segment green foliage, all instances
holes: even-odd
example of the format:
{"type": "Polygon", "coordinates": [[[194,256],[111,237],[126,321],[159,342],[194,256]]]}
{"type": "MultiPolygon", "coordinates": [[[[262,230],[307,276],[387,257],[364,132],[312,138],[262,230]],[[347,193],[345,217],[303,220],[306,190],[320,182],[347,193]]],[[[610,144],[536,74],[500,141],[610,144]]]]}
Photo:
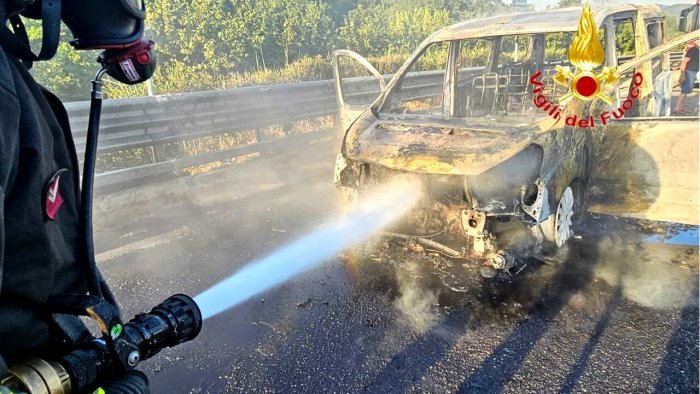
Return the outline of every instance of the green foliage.
{"type": "Polygon", "coordinates": [[[465,67],[470,67],[485,66],[488,62],[491,49],[491,42],[484,39],[475,39],[462,42],[460,49],[460,68],[465,67]]]}
{"type": "Polygon", "coordinates": [[[501,42],[499,57],[499,63],[515,62],[522,61],[527,50],[529,40],[529,36],[507,36],[502,39],[501,42]]]}
{"type": "Polygon", "coordinates": [[[387,28],[387,34],[389,35],[390,43],[388,49],[389,53],[397,53],[408,52],[416,48],[421,41],[435,31],[451,23],[447,11],[432,10],[426,7],[421,7],[412,9],[396,10],[392,15],[387,28]]]}
{"type": "MultiPolygon", "coordinates": [[[[165,0],[148,0],[147,35],[156,41],[159,67],[153,79],[154,93],[161,94],[264,84],[331,78],[330,53],[335,48],[349,48],[367,57],[383,73],[394,73],[409,54],[430,34],[449,24],[508,11],[510,6],[500,0],[200,0],[193,2],[165,0]]],[[[66,101],[88,99],[91,79],[98,68],[95,51],[77,52],[69,46],[70,33],[64,28],[62,43],[54,60],[36,64],[32,72],[38,80],[66,101]]],[[[565,58],[571,34],[548,34],[545,51],[546,60],[559,60],[565,58]]],[[[123,97],[147,95],[146,85],[126,86],[108,81],[105,89],[110,97],[123,97]]],[[[486,64],[489,48],[481,44],[467,49],[463,67],[486,64]]],[[[631,25],[621,24],[618,33],[618,45],[623,54],[634,53],[634,36],[631,25]]],[[[417,67],[432,70],[439,65],[440,56],[427,54],[417,67]]],[[[36,21],[28,21],[28,29],[34,48],[40,43],[40,28],[36,21]]],[[[678,19],[667,15],[667,37],[676,36],[678,19]]],[[[508,57],[501,61],[516,57],[514,42],[503,42],[508,57]]],[[[559,0],[558,6],[562,7],[582,4],[580,0],[559,0]]],[[[518,53],[524,50],[525,42],[518,42],[518,53]]]]}
{"type": "Polygon", "coordinates": [[[550,33],[545,36],[545,61],[556,61],[566,59],[568,55],[568,49],[574,36],[574,33],[568,32],[562,32],[560,33],[550,33]]]}
{"type": "Polygon", "coordinates": [[[339,29],[339,33],[341,40],[347,48],[368,56],[377,55],[388,48],[390,43],[386,28],[388,24],[388,17],[384,11],[379,9],[380,6],[369,7],[362,5],[358,5],[358,7],[350,11],[339,29]]]}
{"type": "Polygon", "coordinates": [[[616,30],[616,47],[618,51],[618,55],[624,56],[629,55],[634,55],[635,53],[634,24],[630,21],[625,21],[617,25],[616,30]]]}
{"type": "MultiPolygon", "coordinates": [[[[431,33],[454,22],[503,11],[508,7],[499,0],[200,0],[194,2],[164,0],[150,0],[147,5],[148,11],[146,36],[155,39],[159,68],[153,78],[154,92],[160,94],[241,86],[256,83],[271,83],[331,77],[329,61],[331,51],[338,47],[346,47],[373,58],[381,72],[394,72],[410,52],[431,33]]],[[[91,79],[98,67],[94,61],[96,52],[76,52],[67,43],[70,33],[63,33],[63,42],[54,61],[36,64],[34,72],[36,78],[66,101],[88,99],[91,79]]],[[[111,97],[126,97],[146,94],[146,86],[125,86],[107,80],[105,89],[111,97]]],[[[30,22],[30,34],[35,45],[40,42],[40,28],[36,22],[30,22]]]]}
{"type": "Polygon", "coordinates": [[[666,15],[665,22],[666,35],[668,40],[671,40],[685,33],[679,31],[679,18],[675,16],[670,15],[666,15]]]}
{"type": "Polygon", "coordinates": [[[582,6],[583,4],[582,0],[559,0],[558,5],[559,8],[563,8],[577,6],[582,6]]]}
{"type": "Polygon", "coordinates": [[[508,7],[499,0],[458,0],[454,1],[446,0],[440,1],[418,0],[387,0],[365,4],[361,4],[349,12],[339,30],[340,38],[346,47],[359,53],[372,56],[376,56],[387,52],[392,53],[412,52],[422,40],[441,28],[456,22],[505,11],[508,7]]]}
{"type": "Polygon", "coordinates": [[[416,71],[445,70],[447,61],[449,48],[447,44],[443,42],[438,42],[431,44],[419,58],[417,62],[413,65],[410,71],[416,71]]]}
{"type": "Polygon", "coordinates": [[[270,0],[266,1],[250,0],[202,0],[194,2],[173,2],[169,0],[154,0],[149,6],[147,26],[158,45],[158,50],[165,54],[164,61],[179,61],[188,66],[211,72],[225,73],[273,66],[280,67],[301,56],[328,54],[334,44],[334,23],[329,13],[329,5],[311,0],[270,0]]]}

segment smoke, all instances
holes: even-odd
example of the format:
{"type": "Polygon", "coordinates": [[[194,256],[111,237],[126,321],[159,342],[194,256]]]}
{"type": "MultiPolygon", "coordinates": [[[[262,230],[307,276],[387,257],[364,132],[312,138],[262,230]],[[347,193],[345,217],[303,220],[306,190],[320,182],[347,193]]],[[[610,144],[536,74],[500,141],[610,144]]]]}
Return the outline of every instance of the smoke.
{"type": "MultiPolygon", "coordinates": [[[[677,247],[665,246],[661,244],[637,245],[621,245],[615,242],[609,237],[603,237],[598,246],[600,261],[595,270],[595,275],[611,286],[621,286],[623,294],[626,298],[647,307],[662,309],[671,308],[684,305],[695,290],[697,275],[688,267],[681,264],[683,259],[697,259],[695,252],[688,255],[677,247]]],[[[697,294],[692,302],[697,305],[697,294]]],[[[690,246],[689,251],[698,250],[690,246]]]]}
{"type": "Polygon", "coordinates": [[[405,179],[397,179],[382,186],[364,196],[363,204],[326,224],[286,246],[282,247],[262,259],[252,262],[230,277],[222,281],[195,297],[205,319],[220,313],[286,281],[297,275],[318,265],[355,243],[361,241],[402,216],[419,200],[420,193],[415,184],[405,179]]]}
{"type": "MultiPolygon", "coordinates": [[[[410,274],[411,269],[405,270],[396,270],[397,281],[399,289],[399,297],[394,300],[394,306],[405,320],[409,324],[416,330],[421,333],[425,333],[433,326],[437,319],[438,315],[435,307],[438,305],[438,298],[436,293],[430,289],[421,285],[416,277],[410,274]]],[[[414,265],[417,263],[409,263],[414,265]]]]}

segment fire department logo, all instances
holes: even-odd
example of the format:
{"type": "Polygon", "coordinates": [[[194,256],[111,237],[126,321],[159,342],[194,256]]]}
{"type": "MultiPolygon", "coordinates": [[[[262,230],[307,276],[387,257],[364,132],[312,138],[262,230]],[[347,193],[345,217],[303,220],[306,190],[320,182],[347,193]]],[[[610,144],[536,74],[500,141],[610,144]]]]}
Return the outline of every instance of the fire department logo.
{"type": "Polygon", "coordinates": [[[56,171],[47,184],[44,193],[44,212],[47,218],[54,221],[57,214],[64,201],[59,189],[61,177],[63,174],[68,172],[67,168],[56,171]]]}
{"type": "MultiPolygon", "coordinates": [[[[594,70],[605,62],[605,52],[598,39],[597,28],[589,5],[586,4],[579,22],[578,31],[570,46],[568,55],[570,63],[577,68],[573,73],[569,67],[556,66],[551,82],[542,80],[543,74],[540,70],[530,78],[530,82],[533,87],[533,104],[555,120],[561,119],[563,111],[559,106],[565,107],[573,97],[586,102],[599,99],[612,106],[615,100],[602,92],[606,85],[617,84],[619,79],[616,67],[604,67],[597,74],[594,70]],[[567,88],[567,92],[562,96],[557,98],[546,95],[554,84],[561,85],[567,88]]],[[[605,110],[598,114],[590,114],[584,118],[580,114],[568,112],[565,116],[565,125],[583,129],[606,125],[610,120],[623,118],[626,112],[632,110],[635,101],[642,93],[641,88],[643,81],[642,72],[636,72],[632,77],[627,97],[623,100],[618,96],[618,107],[614,110],[605,110]]]]}
{"type": "Polygon", "coordinates": [[[601,72],[595,74],[594,69],[602,65],[605,59],[605,53],[598,39],[597,28],[589,5],[585,4],[579,23],[578,31],[569,48],[568,56],[570,63],[576,67],[576,73],[572,72],[568,67],[556,66],[557,73],[553,78],[555,82],[568,88],[568,92],[559,98],[559,104],[565,104],[573,97],[586,101],[600,99],[609,104],[613,104],[613,99],[600,91],[607,84],[614,84],[618,78],[615,74],[616,67],[604,67],[601,72]]]}

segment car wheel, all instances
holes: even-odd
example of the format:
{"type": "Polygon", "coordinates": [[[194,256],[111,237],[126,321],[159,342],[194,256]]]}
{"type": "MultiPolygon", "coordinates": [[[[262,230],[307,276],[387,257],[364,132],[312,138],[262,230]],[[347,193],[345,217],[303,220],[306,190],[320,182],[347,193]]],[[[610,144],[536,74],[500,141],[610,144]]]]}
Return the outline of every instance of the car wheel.
{"type": "Polygon", "coordinates": [[[562,247],[573,234],[573,224],[572,219],[574,215],[574,194],[570,186],[567,186],[560,199],[554,216],[553,227],[554,242],[557,247],[562,247]]]}
{"type": "Polygon", "coordinates": [[[585,216],[587,201],[583,185],[580,181],[576,180],[566,187],[560,198],[555,212],[546,220],[540,225],[545,239],[555,246],[560,247],[564,245],[573,235],[585,216]]]}

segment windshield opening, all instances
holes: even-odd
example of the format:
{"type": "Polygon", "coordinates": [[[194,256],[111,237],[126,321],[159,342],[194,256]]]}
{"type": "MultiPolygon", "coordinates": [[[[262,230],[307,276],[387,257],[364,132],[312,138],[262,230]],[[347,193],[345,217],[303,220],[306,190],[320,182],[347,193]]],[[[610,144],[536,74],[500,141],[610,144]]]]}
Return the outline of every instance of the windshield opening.
{"type": "MultiPolygon", "coordinates": [[[[491,115],[518,115],[539,114],[531,103],[532,97],[531,76],[540,71],[541,75],[539,79],[544,85],[544,96],[552,100],[566,93],[567,88],[554,82],[553,77],[557,72],[555,66],[570,66],[567,50],[575,33],[570,32],[515,35],[437,42],[430,44],[415,60],[404,75],[388,94],[379,112],[395,116],[412,115],[427,115],[452,118],[473,118],[491,115]]],[[[601,29],[600,40],[604,46],[604,34],[601,29]]]]}

